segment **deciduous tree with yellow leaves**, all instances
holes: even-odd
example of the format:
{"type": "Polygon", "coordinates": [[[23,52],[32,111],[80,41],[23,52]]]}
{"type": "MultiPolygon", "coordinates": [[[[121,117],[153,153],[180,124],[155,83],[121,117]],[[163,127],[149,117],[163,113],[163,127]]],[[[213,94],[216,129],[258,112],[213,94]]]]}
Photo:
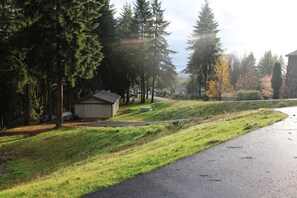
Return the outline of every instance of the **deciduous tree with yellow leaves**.
{"type": "Polygon", "coordinates": [[[230,71],[228,63],[228,59],[227,56],[221,55],[218,62],[215,66],[215,78],[212,80],[208,82],[208,89],[205,95],[211,98],[216,98],[220,100],[223,93],[230,92],[233,90],[230,79],[230,71]]]}

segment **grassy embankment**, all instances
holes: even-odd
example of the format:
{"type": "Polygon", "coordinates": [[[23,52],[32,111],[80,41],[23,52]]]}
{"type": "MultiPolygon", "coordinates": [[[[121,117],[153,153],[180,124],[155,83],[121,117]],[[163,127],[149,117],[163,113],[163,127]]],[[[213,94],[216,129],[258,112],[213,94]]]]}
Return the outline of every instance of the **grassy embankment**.
{"type": "Polygon", "coordinates": [[[117,116],[112,119],[114,121],[147,121],[168,120],[172,120],[185,118],[197,120],[201,120],[206,119],[212,116],[227,113],[237,112],[251,110],[255,110],[261,108],[278,108],[292,106],[297,106],[297,100],[269,100],[267,101],[263,100],[261,101],[245,101],[223,102],[209,102],[187,101],[160,101],[156,104],[135,105],[128,105],[121,108],[117,116]],[[145,113],[141,113],[139,110],[140,106],[148,107],[152,109],[152,105],[154,105],[156,110],[145,113]]]}
{"type": "MultiPolygon", "coordinates": [[[[192,122],[182,125],[157,125],[141,127],[111,128],[93,128],[89,127],[65,128],[54,130],[31,137],[6,140],[1,143],[1,139],[10,137],[0,137],[0,189],[0,197],[78,197],[83,194],[97,190],[159,167],[223,142],[229,140],[253,130],[273,123],[287,117],[282,114],[268,109],[250,110],[262,107],[277,107],[297,104],[297,101],[258,102],[242,103],[206,103],[185,101],[187,102],[157,102],[155,111],[139,113],[139,105],[132,105],[122,108],[121,113],[115,120],[161,120],[183,118],[195,118],[192,122]]],[[[18,130],[10,130],[11,134],[18,130]]],[[[26,130],[25,127],[19,130],[26,130]]]]}

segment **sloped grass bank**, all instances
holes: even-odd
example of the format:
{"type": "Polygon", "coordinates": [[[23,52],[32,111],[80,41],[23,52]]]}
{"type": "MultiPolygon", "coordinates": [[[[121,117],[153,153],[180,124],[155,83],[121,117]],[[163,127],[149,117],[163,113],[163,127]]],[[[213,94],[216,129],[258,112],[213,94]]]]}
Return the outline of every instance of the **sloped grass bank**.
{"type": "Polygon", "coordinates": [[[0,190],[9,187],[15,183],[24,182],[38,177],[42,177],[52,172],[89,158],[90,156],[99,155],[104,155],[116,152],[139,143],[139,145],[165,135],[175,132],[178,127],[170,125],[158,125],[157,126],[130,128],[72,128],[74,129],[64,128],[55,130],[35,136],[15,141],[0,143],[0,165],[2,165],[4,170],[0,175],[0,190]]]}
{"type": "MultiPolygon", "coordinates": [[[[227,113],[214,117],[199,124],[191,123],[184,126],[173,126],[171,125],[142,127],[105,129],[100,128],[74,129],[63,129],[59,131],[53,131],[20,141],[14,143],[6,144],[0,147],[0,153],[11,152],[12,156],[11,163],[21,161],[18,165],[22,167],[24,162],[29,158],[30,163],[27,163],[26,167],[32,170],[38,165],[45,167],[52,162],[40,162],[47,159],[54,162],[59,169],[45,176],[41,174],[39,178],[34,177],[31,181],[0,192],[0,197],[78,197],[82,195],[117,183],[140,174],[154,169],[205,149],[217,144],[221,143],[256,129],[276,122],[286,117],[286,115],[266,109],[236,113],[227,113]]],[[[1,177],[0,181],[2,185],[8,182],[1,177]]],[[[10,174],[12,184],[14,176],[10,174]]],[[[33,174],[29,170],[28,174],[33,174]]]]}
{"type": "Polygon", "coordinates": [[[159,101],[154,104],[135,104],[124,106],[122,107],[117,116],[112,119],[114,121],[149,121],[164,120],[187,119],[198,119],[202,120],[219,114],[237,112],[251,110],[256,110],[260,108],[277,108],[293,106],[297,106],[297,100],[263,100],[261,101],[248,101],[240,102],[242,101],[226,102],[214,102],[192,101],[159,101]],[[143,106],[148,107],[156,110],[152,110],[148,112],[140,112],[140,108],[143,106]]]}

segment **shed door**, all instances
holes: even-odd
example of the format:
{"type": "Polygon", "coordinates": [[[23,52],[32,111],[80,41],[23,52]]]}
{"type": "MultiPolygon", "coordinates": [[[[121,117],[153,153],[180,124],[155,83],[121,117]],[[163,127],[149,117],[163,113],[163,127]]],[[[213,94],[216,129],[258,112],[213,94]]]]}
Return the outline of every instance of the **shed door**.
{"type": "Polygon", "coordinates": [[[85,104],[85,117],[90,118],[110,118],[111,116],[111,105],[95,104],[85,104]]]}

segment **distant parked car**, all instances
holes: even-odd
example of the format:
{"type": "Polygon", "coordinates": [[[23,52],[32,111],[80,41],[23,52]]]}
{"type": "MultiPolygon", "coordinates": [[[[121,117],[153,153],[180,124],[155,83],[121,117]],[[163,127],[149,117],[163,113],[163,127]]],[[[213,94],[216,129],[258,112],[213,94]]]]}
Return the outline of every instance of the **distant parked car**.
{"type": "Polygon", "coordinates": [[[65,112],[62,114],[62,118],[63,116],[64,121],[68,121],[72,120],[73,115],[72,114],[72,113],[68,111],[69,112],[65,112]]]}
{"type": "MultiPolygon", "coordinates": [[[[64,121],[69,121],[73,119],[74,115],[70,112],[69,111],[67,112],[63,112],[62,116],[64,121]]],[[[47,119],[43,119],[43,122],[42,123],[49,121],[48,116],[46,115],[43,117],[47,119]]],[[[56,116],[52,115],[52,120],[56,120],[56,116]]]]}

